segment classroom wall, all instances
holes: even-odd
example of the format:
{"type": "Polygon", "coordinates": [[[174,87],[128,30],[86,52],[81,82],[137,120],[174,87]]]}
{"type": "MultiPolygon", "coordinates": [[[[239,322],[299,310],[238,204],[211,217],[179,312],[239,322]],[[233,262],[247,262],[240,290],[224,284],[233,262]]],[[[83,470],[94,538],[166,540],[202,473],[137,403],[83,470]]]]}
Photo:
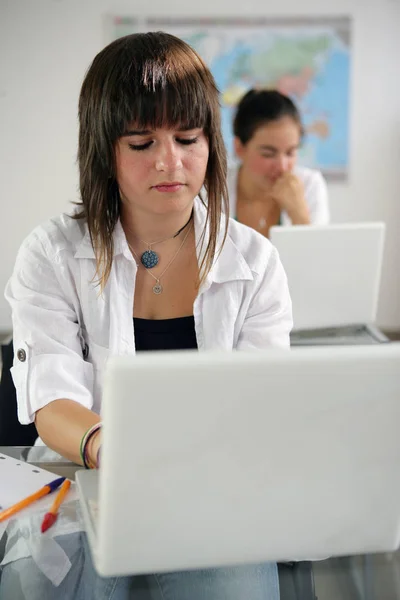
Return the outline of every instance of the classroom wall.
{"type": "Polygon", "coordinates": [[[104,14],[157,15],[272,15],[351,15],[353,19],[353,48],[350,157],[351,167],[349,182],[329,184],[333,221],[384,220],[387,226],[387,239],[377,324],[387,329],[400,329],[400,176],[400,79],[397,66],[400,53],[400,0],[302,0],[282,0],[278,3],[261,0],[248,0],[234,10],[231,0],[203,0],[200,5],[182,0],[176,0],[166,6],[163,0],[144,1],[78,0],[0,0],[0,174],[1,180],[0,291],[0,331],[10,329],[10,314],[2,292],[10,274],[19,244],[34,226],[68,208],[77,197],[77,172],[75,163],[77,142],[77,100],[82,79],[91,59],[107,43],[104,14]]]}

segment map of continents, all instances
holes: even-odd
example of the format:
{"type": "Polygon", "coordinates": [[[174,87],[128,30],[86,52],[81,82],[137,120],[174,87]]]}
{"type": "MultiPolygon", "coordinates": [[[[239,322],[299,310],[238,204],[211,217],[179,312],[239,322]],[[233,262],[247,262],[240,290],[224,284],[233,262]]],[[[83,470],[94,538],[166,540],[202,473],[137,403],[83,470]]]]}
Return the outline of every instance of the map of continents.
{"type": "Polygon", "coordinates": [[[197,50],[212,70],[221,94],[223,136],[227,146],[230,160],[234,161],[232,123],[236,104],[250,87],[274,88],[290,96],[300,109],[306,133],[300,153],[300,164],[320,169],[329,178],[345,178],[348,170],[348,141],[350,57],[350,24],[348,19],[311,21],[291,19],[281,19],[274,23],[269,20],[248,23],[244,20],[182,19],[149,18],[139,26],[121,18],[115,21],[115,38],[134,30],[165,30],[184,39],[197,50]]]}

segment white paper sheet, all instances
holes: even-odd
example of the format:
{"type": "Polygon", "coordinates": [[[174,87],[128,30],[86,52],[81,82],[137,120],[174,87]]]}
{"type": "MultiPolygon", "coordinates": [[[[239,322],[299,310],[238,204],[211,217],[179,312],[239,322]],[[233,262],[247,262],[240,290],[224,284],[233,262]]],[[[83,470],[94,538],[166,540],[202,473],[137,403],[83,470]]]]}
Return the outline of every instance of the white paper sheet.
{"type": "Polygon", "coordinates": [[[43,486],[57,478],[56,474],[44,470],[30,464],[0,453],[0,511],[9,507],[37,491],[43,486]]]}
{"type": "MultiPolygon", "coordinates": [[[[42,487],[57,478],[56,474],[0,453],[0,511],[9,507],[37,491],[42,487]]],[[[48,507],[53,503],[55,497],[54,492],[33,503],[19,512],[13,517],[24,516],[33,512],[42,511],[48,507]]],[[[64,501],[66,502],[76,498],[76,493],[75,486],[73,483],[64,501]]],[[[7,521],[0,523],[0,538],[7,525],[7,521]]]]}

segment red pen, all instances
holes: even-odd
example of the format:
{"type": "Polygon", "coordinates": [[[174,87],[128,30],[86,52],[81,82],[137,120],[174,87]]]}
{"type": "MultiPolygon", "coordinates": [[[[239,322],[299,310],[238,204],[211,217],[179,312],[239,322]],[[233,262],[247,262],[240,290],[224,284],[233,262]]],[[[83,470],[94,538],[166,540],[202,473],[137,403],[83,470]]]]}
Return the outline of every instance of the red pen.
{"type": "Polygon", "coordinates": [[[65,479],[49,511],[45,515],[41,527],[41,532],[43,533],[53,525],[57,518],[59,509],[70,487],[71,483],[70,479],[65,479]]]}

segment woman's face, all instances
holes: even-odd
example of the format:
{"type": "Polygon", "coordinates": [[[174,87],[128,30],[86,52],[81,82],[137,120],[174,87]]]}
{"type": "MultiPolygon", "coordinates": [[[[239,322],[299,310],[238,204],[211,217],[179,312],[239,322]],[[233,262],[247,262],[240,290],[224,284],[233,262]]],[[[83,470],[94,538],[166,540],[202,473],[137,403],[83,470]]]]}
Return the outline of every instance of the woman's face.
{"type": "Polygon", "coordinates": [[[235,151],[242,164],[243,168],[249,173],[260,186],[273,183],[281,176],[294,168],[297,158],[297,153],[301,140],[301,134],[299,124],[290,117],[283,117],[275,121],[270,122],[257,128],[251,139],[243,145],[239,139],[235,137],[235,151]]]}
{"type": "Polygon", "coordinates": [[[204,183],[209,155],[208,141],[202,129],[183,130],[162,128],[153,130],[139,130],[133,126],[116,142],[116,176],[120,191],[122,201],[129,204],[133,207],[148,213],[159,214],[184,211],[189,208],[204,183]]]}

